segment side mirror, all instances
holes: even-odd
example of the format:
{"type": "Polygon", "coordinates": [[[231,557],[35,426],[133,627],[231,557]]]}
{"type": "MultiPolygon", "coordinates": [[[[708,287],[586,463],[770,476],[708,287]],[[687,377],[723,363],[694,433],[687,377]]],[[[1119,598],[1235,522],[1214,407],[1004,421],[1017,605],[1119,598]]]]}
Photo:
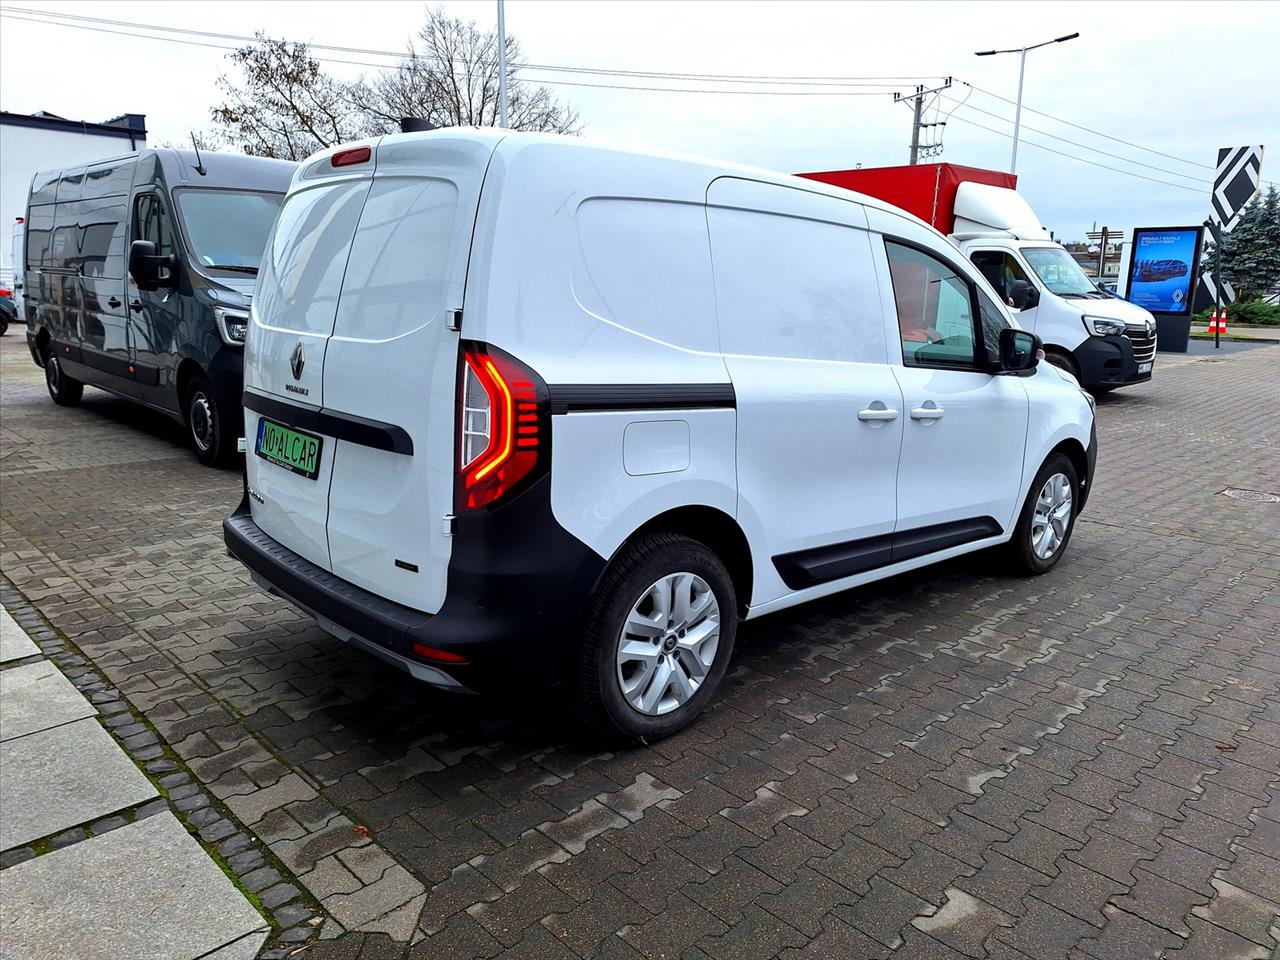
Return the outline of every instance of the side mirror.
{"type": "Polygon", "coordinates": [[[1037,336],[1027,331],[1010,327],[1000,330],[999,347],[998,372],[1020,374],[1035,370],[1042,347],[1042,340],[1037,336]]]}
{"type": "Polygon", "coordinates": [[[178,284],[179,261],[175,255],[157,255],[155,242],[143,240],[135,240],[130,244],[129,259],[129,273],[141,291],[154,291],[162,288],[175,289],[178,284]]]}
{"type": "Polygon", "coordinates": [[[1019,310],[1031,309],[1038,306],[1040,295],[1038,289],[1026,279],[1013,280],[1011,295],[1015,308],[1019,310]]]}

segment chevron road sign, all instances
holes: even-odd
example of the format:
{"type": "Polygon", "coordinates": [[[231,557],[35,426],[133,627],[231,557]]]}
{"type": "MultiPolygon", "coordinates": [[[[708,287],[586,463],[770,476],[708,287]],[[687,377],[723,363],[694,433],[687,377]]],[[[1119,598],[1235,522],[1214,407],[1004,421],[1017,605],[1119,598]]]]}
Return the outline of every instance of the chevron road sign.
{"type": "Polygon", "coordinates": [[[1263,151],[1262,145],[1250,147],[1224,148],[1219,150],[1211,199],[1215,218],[1222,225],[1224,232],[1230,232],[1234,228],[1244,206],[1258,192],[1263,151]]]}
{"type": "MultiPolygon", "coordinates": [[[[1259,190],[1263,145],[1219,148],[1211,197],[1212,221],[1221,225],[1222,233],[1230,232],[1238,222],[1243,208],[1259,190]]],[[[1199,309],[1218,303],[1231,303],[1235,301],[1235,291],[1229,283],[1221,281],[1221,291],[1217,290],[1219,282],[1207,268],[1202,274],[1193,300],[1199,309]]]]}

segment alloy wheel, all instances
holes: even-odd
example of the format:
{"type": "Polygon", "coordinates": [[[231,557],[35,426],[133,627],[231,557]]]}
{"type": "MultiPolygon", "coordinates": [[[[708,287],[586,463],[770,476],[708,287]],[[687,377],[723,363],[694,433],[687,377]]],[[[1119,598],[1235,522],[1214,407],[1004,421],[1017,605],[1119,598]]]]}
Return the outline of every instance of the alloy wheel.
{"type": "Polygon", "coordinates": [[[711,670],[719,644],[721,616],[718,602],[712,589],[702,577],[689,572],[676,572],[663,577],[649,586],[633,605],[624,622],[617,641],[616,674],[624,697],[633,709],[645,715],[658,716],[676,710],[693,698],[711,670]]]}
{"type": "Polygon", "coordinates": [[[1041,560],[1048,560],[1056,553],[1064,541],[1071,522],[1073,502],[1070,480],[1062,473],[1055,473],[1047,479],[1036,499],[1031,527],[1031,545],[1036,556],[1041,560]]]}

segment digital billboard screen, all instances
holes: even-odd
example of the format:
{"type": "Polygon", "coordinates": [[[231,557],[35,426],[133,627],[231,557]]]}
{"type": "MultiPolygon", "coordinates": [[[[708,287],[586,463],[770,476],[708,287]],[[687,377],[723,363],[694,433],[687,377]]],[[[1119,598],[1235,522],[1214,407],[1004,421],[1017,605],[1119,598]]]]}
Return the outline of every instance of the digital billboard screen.
{"type": "Polygon", "coordinates": [[[1201,237],[1201,227],[1172,227],[1168,228],[1139,228],[1134,231],[1130,266],[1127,300],[1154,313],[1189,315],[1198,271],[1201,237]]]}

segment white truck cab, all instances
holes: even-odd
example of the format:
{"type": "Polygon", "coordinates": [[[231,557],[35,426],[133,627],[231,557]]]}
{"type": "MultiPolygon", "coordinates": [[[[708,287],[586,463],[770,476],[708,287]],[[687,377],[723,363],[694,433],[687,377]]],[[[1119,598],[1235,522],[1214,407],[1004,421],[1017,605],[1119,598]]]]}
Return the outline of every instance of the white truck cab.
{"type": "Polygon", "coordinates": [[[804,177],[878,197],[916,214],[942,232],[977,266],[1024,328],[1041,337],[1048,362],[1071,373],[1083,386],[1096,394],[1151,379],[1156,351],[1156,323],[1149,311],[1100,290],[1062,246],[1054,241],[1016,188],[1014,175],[948,164],[805,173],[804,177]]]}
{"type": "Polygon", "coordinates": [[[1151,379],[1156,348],[1156,324],[1149,311],[1100,290],[1062,246],[1052,240],[1024,199],[1013,190],[974,182],[959,183],[955,200],[955,229],[951,237],[1014,311],[1020,325],[1041,337],[1048,361],[1073,374],[1088,390],[1105,391],[1151,379]]]}
{"type": "Polygon", "coordinates": [[[328,149],[299,165],[262,259],[245,343],[244,434],[247,441],[244,501],[223,525],[227,547],[260,585],[313,615],[325,631],[438,687],[469,690],[560,681],[580,717],[609,735],[653,740],[692,722],[729,668],[737,622],[983,548],[1000,547],[1022,573],[1045,574],[1062,558],[1091,487],[1097,449],[1092,400],[1069,375],[1038,361],[1039,338],[1020,328],[979,270],[938,231],[889,203],[789,176],[716,162],[609,147],[578,138],[470,128],[388,136],[328,149]]]}

